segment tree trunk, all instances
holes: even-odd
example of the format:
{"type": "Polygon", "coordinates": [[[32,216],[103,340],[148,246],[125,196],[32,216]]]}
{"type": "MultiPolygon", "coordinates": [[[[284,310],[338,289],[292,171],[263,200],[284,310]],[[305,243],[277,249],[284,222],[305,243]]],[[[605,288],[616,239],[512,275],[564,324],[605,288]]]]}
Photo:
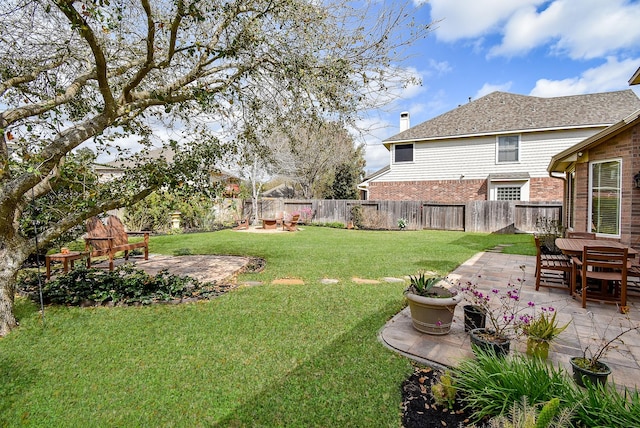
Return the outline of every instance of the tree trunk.
{"type": "Polygon", "coordinates": [[[18,326],[13,311],[13,307],[16,288],[16,279],[18,271],[23,261],[15,249],[9,246],[9,249],[0,250],[0,337],[6,336],[11,330],[18,326]]]}

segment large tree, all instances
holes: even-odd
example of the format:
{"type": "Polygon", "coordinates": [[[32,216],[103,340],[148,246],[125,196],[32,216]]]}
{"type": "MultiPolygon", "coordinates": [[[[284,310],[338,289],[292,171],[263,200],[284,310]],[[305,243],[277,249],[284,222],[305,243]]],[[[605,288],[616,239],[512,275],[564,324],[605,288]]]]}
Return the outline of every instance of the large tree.
{"type": "Polygon", "coordinates": [[[321,197],[324,188],[331,185],[338,167],[348,159],[353,158],[357,150],[352,137],[340,123],[323,121],[319,122],[312,120],[306,121],[300,120],[297,126],[286,129],[270,137],[269,144],[272,149],[272,155],[275,171],[289,183],[293,183],[303,198],[321,197]]]}
{"type": "Polygon", "coordinates": [[[352,117],[357,110],[371,106],[372,93],[386,91],[389,77],[398,77],[398,51],[427,32],[428,26],[411,26],[409,6],[391,2],[388,8],[378,2],[349,3],[341,0],[322,2],[304,0],[2,0],[0,10],[0,335],[5,335],[17,324],[12,312],[16,273],[38,242],[44,246],[93,215],[139,201],[160,185],[183,186],[197,181],[192,175],[202,170],[202,162],[212,163],[225,149],[214,136],[210,122],[233,124],[238,105],[257,114],[267,107],[279,117],[292,117],[290,107],[334,118],[352,117]],[[64,165],[72,151],[87,142],[97,153],[118,153],[121,161],[126,153],[117,151],[132,140],[148,145],[171,142],[178,155],[171,164],[138,156],[123,178],[105,183],[94,181],[71,197],[65,192],[59,192],[70,180],[64,165]],[[22,215],[42,200],[63,193],[71,203],[49,202],[66,210],[40,227],[25,229],[22,215]],[[160,138],[172,128],[171,137],[160,138]]]}

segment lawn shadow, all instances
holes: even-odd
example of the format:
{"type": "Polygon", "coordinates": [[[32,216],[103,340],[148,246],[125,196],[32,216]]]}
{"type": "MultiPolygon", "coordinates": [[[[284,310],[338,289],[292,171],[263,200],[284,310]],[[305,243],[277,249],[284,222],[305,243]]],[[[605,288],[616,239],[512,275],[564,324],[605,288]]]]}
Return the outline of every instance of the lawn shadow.
{"type": "Polygon", "coordinates": [[[401,422],[398,408],[401,400],[400,385],[412,370],[409,361],[390,351],[379,343],[374,353],[370,341],[378,341],[377,333],[371,331],[371,325],[382,326],[394,314],[401,310],[401,304],[391,303],[360,322],[352,329],[339,337],[278,381],[263,389],[234,410],[232,414],[217,422],[215,426],[338,426],[396,426],[401,422]],[[378,389],[384,384],[383,390],[378,389]]]}
{"type": "MultiPolygon", "coordinates": [[[[31,385],[34,384],[37,378],[41,373],[27,361],[18,361],[14,359],[3,356],[0,360],[0,391],[2,391],[2,400],[0,400],[0,426],[9,426],[15,424],[14,404],[20,401],[24,401],[19,397],[30,389],[31,385]]],[[[19,417],[28,418],[28,413],[27,409],[23,409],[22,413],[19,417]]]]}

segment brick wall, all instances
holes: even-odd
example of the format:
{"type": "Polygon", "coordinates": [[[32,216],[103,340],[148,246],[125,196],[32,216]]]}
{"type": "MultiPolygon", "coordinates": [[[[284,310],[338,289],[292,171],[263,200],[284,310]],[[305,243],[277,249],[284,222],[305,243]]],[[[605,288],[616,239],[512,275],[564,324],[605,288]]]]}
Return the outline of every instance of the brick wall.
{"type": "MultiPolygon", "coordinates": [[[[412,181],[390,182],[373,182],[369,184],[369,192],[368,199],[375,200],[420,200],[447,203],[455,203],[488,200],[487,180],[438,180],[436,181],[412,181]]],[[[530,195],[529,200],[533,202],[544,202],[561,201],[563,193],[563,181],[555,178],[531,178],[530,183],[530,195]]]]}
{"type": "MultiPolygon", "coordinates": [[[[622,196],[621,219],[621,236],[620,241],[635,248],[640,249],[640,189],[633,187],[633,178],[640,170],[640,125],[636,125],[628,130],[614,136],[588,151],[584,158],[590,161],[598,161],[616,158],[622,158],[622,196]]],[[[576,164],[575,230],[580,231],[590,230],[587,224],[589,216],[588,207],[589,191],[588,187],[589,179],[589,166],[587,162],[576,164]]]]}

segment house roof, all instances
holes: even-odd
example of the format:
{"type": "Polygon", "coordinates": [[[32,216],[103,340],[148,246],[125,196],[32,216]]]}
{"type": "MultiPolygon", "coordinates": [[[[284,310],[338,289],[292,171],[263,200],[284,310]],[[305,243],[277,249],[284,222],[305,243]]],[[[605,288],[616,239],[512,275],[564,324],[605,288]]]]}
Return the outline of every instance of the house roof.
{"type": "Polygon", "coordinates": [[[578,159],[578,153],[582,151],[587,150],[600,144],[605,140],[610,138],[626,130],[627,129],[640,123],[640,108],[621,120],[573,146],[559,153],[552,157],[547,169],[550,174],[557,172],[565,172],[570,165],[578,159]]]}
{"type": "Polygon", "coordinates": [[[635,85],[640,84],[640,67],[639,67],[629,81],[629,85],[635,85]]]}
{"type": "Polygon", "coordinates": [[[389,143],[499,133],[600,126],[613,124],[640,107],[640,100],[631,89],[621,91],[548,98],[535,97],[501,92],[494,92],[411,128],[384,141],[388,148],[389,143]]]}

